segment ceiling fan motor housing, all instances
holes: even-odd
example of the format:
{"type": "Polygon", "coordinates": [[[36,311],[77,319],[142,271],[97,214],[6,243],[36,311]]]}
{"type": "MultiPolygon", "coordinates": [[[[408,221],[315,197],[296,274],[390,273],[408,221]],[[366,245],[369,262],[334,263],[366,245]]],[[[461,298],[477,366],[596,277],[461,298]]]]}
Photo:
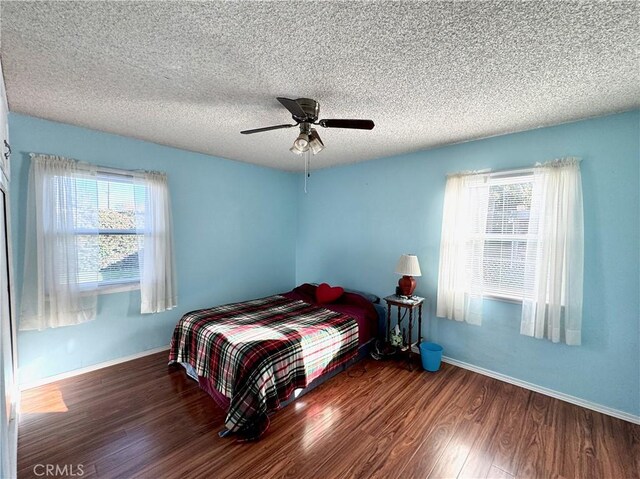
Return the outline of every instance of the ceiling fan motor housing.
{"type": "Polygon", "coordinates": [[[318,102],[312,99],[304,98],[300,98],[295,100],[305,113],[307,117],[301,118],[295,115],[292,115],[293,119],[300,122],[308,122],[313,123],[317,121],[319,114],[319,108],[320,106],[318,102]]]}

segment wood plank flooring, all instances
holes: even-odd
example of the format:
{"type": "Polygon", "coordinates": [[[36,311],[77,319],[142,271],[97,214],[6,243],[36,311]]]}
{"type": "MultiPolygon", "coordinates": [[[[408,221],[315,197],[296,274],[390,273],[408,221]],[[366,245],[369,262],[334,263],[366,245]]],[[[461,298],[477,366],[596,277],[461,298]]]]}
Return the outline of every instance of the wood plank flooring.
{"type": "Polygon", "coordinates": [[[224,413],[180,368],[166,365],[167,353],[160,353],[23,392],[18,455],[19,478],[42,477],[47,464],[59,465],[58,474],[45,477],[76,477],[91,478],[243,478],[247,477],[316,478],[368,477],[385,478],[640,478],[640,426],[625,422],[446,364],[436,373],[406,370],[404,363],[364,360],[277,413],[266,436],[257,443],[238,443],[229,438],[219,438],[217,432],[223,428],[224,413]]]}

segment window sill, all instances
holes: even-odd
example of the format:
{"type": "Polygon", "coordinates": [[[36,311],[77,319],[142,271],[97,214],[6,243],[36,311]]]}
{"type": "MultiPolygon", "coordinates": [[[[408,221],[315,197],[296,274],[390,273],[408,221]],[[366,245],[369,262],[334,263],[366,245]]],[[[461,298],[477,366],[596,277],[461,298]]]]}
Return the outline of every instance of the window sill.
{"type": "Polygon", "coordinates": [[[98,294],[98,295],[124,292],[138,290],[140,289],[140,282],[131,282],[129,283],[116,283],[108,285],[102,285],[95,288],[83,290],[81,294],[82,295],[98,294]]]}
{"type": "Polygon", "coordinates": [[[510,303],[517,304],[522,304],[522,298],[519,298],[511,296],[494,294],[484,294],[483,297],[487,299],[497,301],[510,303]]]}
{"type": "Polygon", "coordinates": [[[108,285],[101,286],[97,288],[97,294],[107,294],[123,292],[138,290],[140,289],[140,282],[133,282],[131,283],[123,283],[108,285]]]}

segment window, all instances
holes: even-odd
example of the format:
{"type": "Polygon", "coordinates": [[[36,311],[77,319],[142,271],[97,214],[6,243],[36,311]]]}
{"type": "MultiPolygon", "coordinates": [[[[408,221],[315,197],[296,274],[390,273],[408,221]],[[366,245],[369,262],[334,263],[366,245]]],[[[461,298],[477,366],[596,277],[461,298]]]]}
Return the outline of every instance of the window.
{"type": "Polygon", "coordinates": [[[582,301],[584,246],[583,202],[579,159],[570,157],[537,164],[533,169],[489,174],[466,172],[449,175],[445,187],[436,316],[481,325],[483,314],[483,299],[488,296],[522,301],[521,334],[571,345],[581,345],[582,301]]]}
{"type": "Polygon", "coordinates": [[[530,170],[518,170],[513,172],[497,174],[473,173],[462,173],[448,176],[445,191],[438,285],[437,316],[480,325],[483,314],[483,298],[488,296],[513,300],[522,300],[522,293],[529,284],[524,278],[532,273],[530,248],[532,244],[529,226],[533,189],[533,175],[530,170]]]}
{"type": "Polygon", "coordinates": [[[101,289],[111,289],[128,285],[132,287],[138,285],[140,280],[139,260],[143,242],[143,227],[145,208],[145,187],[135,183],[130,175],[103,172],[94,177],[80,177],[75,179],[77,204],[75,228],[76,242],[78,253],[78,282],[86,288],[96,286],[101,289]]]}
{"type": "Polygon", "coordinates": [[[132,172],[100,167],[68,158],[32,153],[28,187],[24,274],[20,326],[21,330],[42,329],[74,325],[95,319],[97,312],[97,293],[140,288],[140,314],[155,313],[171,309],[177,305],[177,293],[173,251],[172,221],[167,175],[161,172],[150,171],[132,172]]]}
{"type": "Polygon", "coordinates": [[[525,274],[529,274],[532,269],[527,267],[527,241],[535,240],[534,236],[529,235],[529,224],[533,184],[533,176],[529,173],[515,176],[488,177],[488,201],[483,253],[483,292],[487,295],[521,300],[525,283],[525,274]]]}

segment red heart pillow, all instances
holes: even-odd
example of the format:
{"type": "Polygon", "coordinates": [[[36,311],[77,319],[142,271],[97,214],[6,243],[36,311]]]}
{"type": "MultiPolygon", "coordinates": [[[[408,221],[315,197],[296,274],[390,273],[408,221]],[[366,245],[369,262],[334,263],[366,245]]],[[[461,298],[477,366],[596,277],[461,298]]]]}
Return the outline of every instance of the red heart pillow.
{"type": "Polygon", "coordinates": [[[321,304],[326,304],[334,302],[338,300],[344,293],[344,289],[341,287],[332,287],[326,283],[321,283],[316,289],[316,301],[321,304]]]}

